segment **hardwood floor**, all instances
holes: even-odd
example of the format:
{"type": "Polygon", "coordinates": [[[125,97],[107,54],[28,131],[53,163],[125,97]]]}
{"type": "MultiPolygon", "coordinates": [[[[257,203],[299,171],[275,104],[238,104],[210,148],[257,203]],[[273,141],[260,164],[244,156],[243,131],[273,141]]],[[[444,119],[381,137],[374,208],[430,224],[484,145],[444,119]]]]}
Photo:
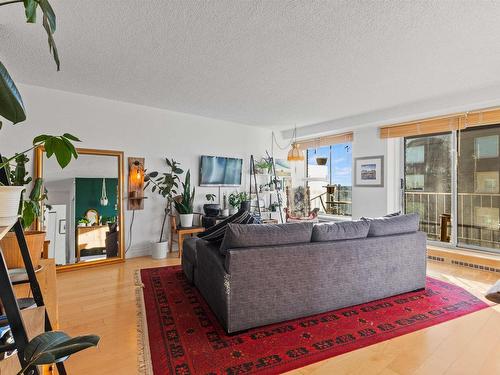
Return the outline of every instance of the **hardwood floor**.
{"type": "MultiPolygon", "coordinates": [[[[61,329],[72,335],[94,333],[101,336],[101,343],[97,349],[89,349],[70,358],[66,363],[70,374],[116,374],[125,375],[137,373],[136,308],[134,274],[135,269],[179,264],[177,254],[173,253],[170,258],[163,260],[154,260],[148,257],[130,259],[124,263],[62,273],[58,274],[59,316],[61,329]]],[[[313,364],[289,373],[292,374],[379,374],[390,375],[417,374],[421,375],[458,374],[500,374],[500,305],[493,307],[432,327],[313,364]]],[[[462,286],[479,297],[498,279],[500,275],[476,270],[429,262],[429,275],[462,286]]]]}

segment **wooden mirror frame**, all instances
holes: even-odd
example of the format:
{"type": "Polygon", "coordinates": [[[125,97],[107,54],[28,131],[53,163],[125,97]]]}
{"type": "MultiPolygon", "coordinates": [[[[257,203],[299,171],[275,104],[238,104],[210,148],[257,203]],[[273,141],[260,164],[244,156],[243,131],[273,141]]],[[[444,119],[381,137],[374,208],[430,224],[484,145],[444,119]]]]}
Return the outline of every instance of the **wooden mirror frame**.
{"type": "MultiPolygon", "coordinates": [[[[119,237],[119,253],[117,257],[108,259],[103,259],[90,262],[78,263],[57,266],[56,270],[60,272],[72,270],[80,268],[124,262],[125,260],[125,230],[123,200],[124,176],[124,155],[122,151],[80,148],[76,148],[79,155],[86,155],[109,156],[116,157],[118,162],[118,191],[117,202],[119,211],[118,218],[120,224],[119,237]]],[[[35,150],[35,170],[34,172],[35,178],[43,178],[44,158],[45,147],[37,147],[35,150]]],[[[41,230],[41,222],[38,217],[35,222],[35,226],[37,230],[41,230]]]]}

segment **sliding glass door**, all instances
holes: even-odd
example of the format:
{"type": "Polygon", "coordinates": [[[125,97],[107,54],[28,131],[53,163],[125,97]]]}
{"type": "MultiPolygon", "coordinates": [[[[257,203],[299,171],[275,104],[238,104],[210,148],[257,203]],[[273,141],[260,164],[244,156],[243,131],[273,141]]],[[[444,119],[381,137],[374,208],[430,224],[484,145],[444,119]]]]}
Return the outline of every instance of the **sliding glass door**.
{"type": "Polygon", "coordinates": [[[404,138],[405,162],[404,207],[406,213],[418,213],[420,217],[420,229],[426,232],[429,240],[444,241],[449,241],[451,231],[449,226],[452,210],[451,200],[452,172],[451,153],[452,133],[445,134],[404,138]]]}
{"type": "Polygon", "coordinates": [[[462,131],[459,138],[458,168],[457,181],[458,198],[457,207],[457,235],[458,245],[466,247],[475,247],[494,250],[500,250],[500,186],[499,181],[500,161],[499,148],[500,126],[487,126],[482,128],[474,128],[462,131]]]}
{"type": "Polygon", "coordinates": [[[420,214],[420,229],[428,234],[428,239],[448,243],[452,245],[490,251],[500,251],[500,185],[499,181],[500,161],[500,125],[473,128],[460,131],[404,138],[404,209],[405,213],[416,212],[420,214]]]}

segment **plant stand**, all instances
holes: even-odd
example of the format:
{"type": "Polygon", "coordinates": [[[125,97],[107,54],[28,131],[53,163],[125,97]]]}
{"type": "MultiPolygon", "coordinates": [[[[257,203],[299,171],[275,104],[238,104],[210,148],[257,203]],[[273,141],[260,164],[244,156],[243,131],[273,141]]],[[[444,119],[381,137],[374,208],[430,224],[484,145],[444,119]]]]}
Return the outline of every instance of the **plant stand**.
{"type": "MultiPolygon", "coordinates": [[[[0,352],[5,352],[17,350],[17,355],[22,369],[26,364],[24,357],[24,350],[29,341],[28,335],[25,323],[14,293],[13,284],[24,284],[29,283],[33,298],[38,308],[43,308],[44,312],[44,328],[46,332],[52,330],[51,322],[45,309],[43,298],[39,284],[36,277],[21,223],[19,219],[13,226],[17,239],[23,260],[27,275],[27,280],[19,281],[11,283],[3,254],[0,250],[0,300],[4,308],[6,317],[10,327],[14,340],[14,344],[0,346],[0,352]]],[[[0,169],[0,182],[7,187],[10,184],[5,167],[0,169]]],[[[59,375],[65,375],[66,371],[63,363],[56,363],[59,375]]],[[[32,367],[25,371],[25,374],[34,374],[38,375],[39,371],[37,367],[32,367]]],[[[8,230],[3,229],[2,232],[4,236],[8,230]]]]}

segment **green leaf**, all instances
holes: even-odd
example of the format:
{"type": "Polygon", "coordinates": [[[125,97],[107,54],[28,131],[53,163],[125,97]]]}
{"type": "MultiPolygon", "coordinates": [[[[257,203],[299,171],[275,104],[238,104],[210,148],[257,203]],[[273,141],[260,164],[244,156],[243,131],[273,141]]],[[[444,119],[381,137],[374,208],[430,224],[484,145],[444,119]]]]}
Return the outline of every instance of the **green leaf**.
{"type": "Polygon", "coordinates": [[[79,142],[81,142],[81,140],[75,136],[71,134],[67,133],[64,133],[63,136],[64,137],[72,141],[79,142]]]}
{"type": "Polygon", "coordinates": [[[27,22],[30,23],[36,23],[36,14],[38,3],[37,1],[33,0],[24,0],[25,13],[27,22]]]}
{"type": "MultiPolygon", "coordinates": [[[[90,347],[96,346],[100,340],[99,336],[94,335],[80,336],[72,338],[63,332],[55,331],[46,332],[39,335],[29,342],[25,349],[24,354],[25,359],[28,364],[27,368],[36,365],[51,364],[65,359],[71,355],[90,347]]],[[[25,369],[24,369],[18,374],[22,374],[25,369]]]]}
{"type": "Polygon", "coordinates": [[[51,136],[44,134],[36,136],[33,140],[33,145],[37,144],[41,142],[44,142],[51,137],[51,136]]]}
{"type": "Polygon", "coordinates": [[[59,138],[54,138],[54,151],[57,161],[61,168],[65,168],[69,163],[71,160],[72,153],[71,152],[67,147],[63,140],[59,138]]]}
{"type": "Polygon", "coordinates": [[[76,159],[78,158],[78,154],[75,147],[73,145],[68,139],[63,136],[62,138],[61,136],[62,141],[63,141],[73,157],[76,159]]]}
{"type": "Polygon", "coordinates": [[[49,23],[48,18],[44,13],[42,24],[45,30],[46,30],[48,41],[49,46],[49,50],[53,55],[57,68],[57,71],[61,70],[60,69],[60,62],[57,49],[54,38],[53,37],[53,31],[49,23]]]}
{"type": "Polygon", "coordinates": [[[0,116],[1,116],[15,124],[24,121],[26,117],[24,105],[20,94],[18,90],[4,65],[0,61],[0,116]]]}
{"type": "Polygon", "coordinates": [[[56,17],[54,12],[53,9],[48,1],[49,0],[38,0],[38,2],[42,11],[47,18],[52,31],[53,32],[57,31],[56,30],[56,17]]]}

